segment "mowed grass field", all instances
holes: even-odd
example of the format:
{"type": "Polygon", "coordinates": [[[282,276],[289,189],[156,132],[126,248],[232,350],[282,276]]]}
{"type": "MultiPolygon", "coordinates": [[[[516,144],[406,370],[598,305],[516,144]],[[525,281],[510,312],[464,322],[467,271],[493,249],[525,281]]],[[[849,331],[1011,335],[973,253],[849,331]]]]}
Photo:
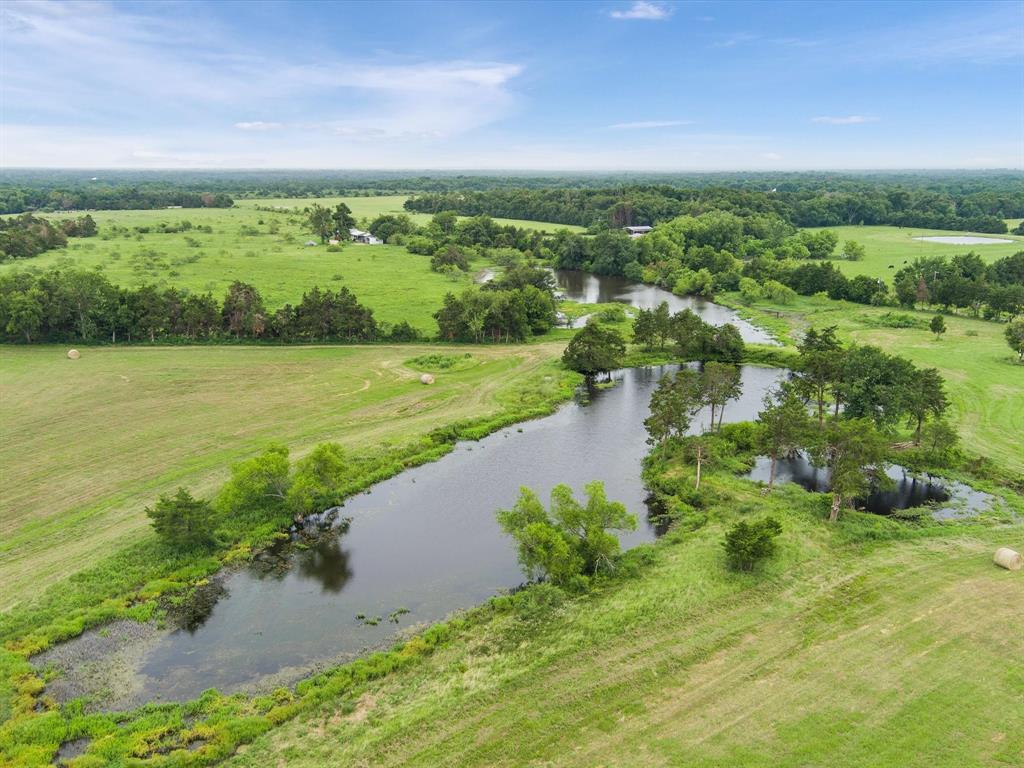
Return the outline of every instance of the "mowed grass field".
{"type": "Polygon", "coordinates": [[[989,768],[1024,765],[1024,634],[1015,629],[1024,592],[1024,576],[994,567],[990,559],[996,545],[1024,546],[1022,528],[985,529],[866,546],[845,545],[850,523],[825,524],[825,498],[811,511],[806,493],[786,485],[766,500],[750,485],[735,504],[743,514],[778,514],[784,527],[779,554],[754,576],[727,572],[721,552],[722,525],[714,524],[696,532],[670,534],[636,576],[591,595],[550,607],[499,615],[422,662],[271,731],[227,761],[232,768],[342,766],[684,766],[695,768],[885,768],[898,765],[925,768],[989,768]]]}
{"type": "Polygon", "coordinates": [[[0,611],[97,561],[115,548],[151,534],[144,508],[162,494],[184,485],[199,494],[212,494],[228,476],[230,464],[259,452],[272,440],[286,444],[297,457],[320,441],[336,440],[354,453],[372,453],[388,445],[400,445],[435,428],[462,419],[490,416],[514,405],[520,391],[547,392],[559,386],[560,374],[553,362],[564,346],[564,342],[512,347],[432,347],[428,346],[304,347],[82,348],[81,360],[66,360],[63,346],[0,347],[0,470],[5,486],[0,503],[0,611]],[[423,386],[405,360],[431,352],[472,353],[474,363],[464,370],[439,372],[434,386],[423,386]]]}
{"type": "MultiPolygon", "coordinates": [[[[835,232],[839,238],[838,254],[846,240],[853,240],[862,244],[866,251],[865,258],[859,261],[836,259],[832,263],[849,278],[859,275],[881,278],[890,284],[894,274],[918,257],[933,256],[944,256],[949,257],[974,251],[987,263],[1015,253],[1024,249],[1024,237],[1016,235],[1001,235],[906,228],[887,226],[843,226],[825,228],[835,232]],[[978,245],[957,245],[914,240],[923,236],[974,236],[1013,240],[1013,243],[1001,243],[978,245]]],[[[810,232],[823,228],[809,228],[810,232]]]]}
{"type": "Polygon", "coordinates": [[[776,305],[760,302],[753,307],[754,315],[776,330],[780,339],[792,345],[811,325],[820,328],[835,324],[845,340],[878,346],[890,353],[904,356],[919,366],[937,368],[945,380],[951,407],[950,418],[970,451],[990,457],[1015,473],[1024,472],[1024,369],[1004,339],[1005,325],[961,316],[943,315],[948,331],[939,340],[926,328],[892,328],[880,326],[882,316],[888,313],[911,314],[924,326],[935,313],[876,307],[798,296],[792,305],[776,305]]]}

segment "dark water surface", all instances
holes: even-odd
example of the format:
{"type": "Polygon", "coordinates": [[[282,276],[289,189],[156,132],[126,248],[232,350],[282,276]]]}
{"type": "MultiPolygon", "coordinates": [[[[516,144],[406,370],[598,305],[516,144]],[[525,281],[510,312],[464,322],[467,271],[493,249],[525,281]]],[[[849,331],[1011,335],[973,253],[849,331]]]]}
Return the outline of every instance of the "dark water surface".
{"type": "MultiPolygon", "coordinates": [[[[570,403],[553,415],[501,431],[477,442],[463,443],[441,460],[404,472],[347,501],[340,513],[351,520],[345,532],[326,536],[313,548],[292,554],[285,569],[256,564],[228,574],[208,616],[193,631],[179,630],[165,637],[142,658],[135,677],[133,701],[178,700],[194,697],[210,686],[226,691],[294,682],[317,665],[344,660],[386,640],[401,626],[439,621],[454,610],[472,606],[523,581],[512,544],[495,522],[495,511],[513,505],[521,485],[529,486],[545,499],[557,483],[568,483],[580,494],[587,481],[603,480],[610,498],[624,503],[639,519],[638,530],[620,536],[624,549],[655,538],[655,530],[647,520],[640,470],[647,449],[644,426],[650,394],[658,379],[675,366],[617,371],[615,388],[591,390],[588,404],[570,403]],[[368,626],[355,618],[359,614],[383,618],[378,626],[368,626]],[[395,625],[387,617],[401,607],[410,610],[395,625]]],[[[742,368],[743,396],[725,409],[726,422],[755,418],[765,392],[786,374],[781,370],[749,366],[742,368]]],[[[693,426],[709,418],[703,412],[693,426]]]]}
{"type": "MultiPolygon", "coordinates": [[[[993,497],[961,483],[950,481],[940,482],[932,478],[911,475],[900,465],[890,465],[885,472],[894,483],[889,489],[872,491],[865,499],[856,500],[857,507],[876,514],[887,515],[895,511],[931,504],[933,517],[940,519],[951,519],[975,514],[989,507],[993,497]]],[[[829,488],[829,472],[826,468],[815,468],[803,454],[796,457],[778,460],[776,467],[776,483],[794,482],[811,492],[827,492],[829,488]]],[[[770,459],[762,456],[757,458],[754,467],[747,476],[753,480],[767,483],[770,475],[770,459]]]]}
{"type": "Polygon", "coordinates": [[[679,296],[657,286],[632,282],[621,276],[604,276],[576,270],[554,270],[559,291],[568,299],[582,303],[623,303],[644,309],[652,309],[666,301],[672,314],[688,308],[711,325],[719,326],[731,323],[738,328],[744,341],[751,343],[778,344],[767,332],[740,317],[734,310],[696,296],[679,296]]]}

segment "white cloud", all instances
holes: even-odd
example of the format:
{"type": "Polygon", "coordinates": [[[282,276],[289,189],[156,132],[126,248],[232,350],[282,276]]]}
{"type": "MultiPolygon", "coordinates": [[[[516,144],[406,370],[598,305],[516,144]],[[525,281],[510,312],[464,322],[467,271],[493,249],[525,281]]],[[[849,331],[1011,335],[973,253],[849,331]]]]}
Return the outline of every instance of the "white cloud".
{"type": "Polygon", "coordinates": [[[614,10],[609,13],[610,17],[619,20],[666,20],[672,13],[672,9],[660,2],[651,2],[647,0],[636,0],[627,10],[614,10]]]}
{"type": "Polygon", "coordinates": [[[815,123],[833,125],[849,125],[869,123],[878,121],[879,118],[873,116],[855,115],[849,115],[845,116],[822,116],[814,117],[810,120],[815,123]]]}
{"type": "Polygon", "coordinates": [[[624,130],[653,129],[691,125],[694,121],[682,120],[653,120],[651,121],[643,121],[616,123],[608,126],[609,129],[616,130],[624,130]]]}
{"type": "Polygon", "coordinates": [[[234,127],[241,130],[250,131],[268,131],[278,129],[282,127],[282,123],[276,122],[253,121],[249,122],[235,122],[234,127]]]}
{"type": "Polygon", "coordinates": [[[779,153],[775,152],[765,152],[760,155],[761,159],[772,161],[777,161],[783,159],[783,155],[779,153]]]}

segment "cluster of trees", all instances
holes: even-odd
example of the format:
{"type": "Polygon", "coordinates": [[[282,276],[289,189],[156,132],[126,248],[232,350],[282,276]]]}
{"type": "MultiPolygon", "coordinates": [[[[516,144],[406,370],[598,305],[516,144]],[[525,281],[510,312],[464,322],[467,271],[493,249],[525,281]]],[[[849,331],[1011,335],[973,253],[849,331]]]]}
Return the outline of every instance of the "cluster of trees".
{"type": "MultiPolygon", "coordinates": [[[[633,341],[649,350],[670,348],[675,355],[683,360],[738,362],[743,358],[745,346],[738,329],[731,324],[716,326],[706,323],[688,308],[671,315],[667,302],[662,302],[656,309],[639,310],[634,322],[633,341]]],[[[572,338],[563,354],[563,363],[572,370],[591,376],[620,368],[626,352],[625,339],[614,329],[603,326],[597,318],[591,318],[587,325],[572,338]]]]}
{"type": "Polygon", "coordinates": [[[0,219],[0,261],[33,257],[49,250],[66,246],[68,237],[88,237],[95,236],[97,232],[96,222],[89,214],[73,219],[66,219],[55,223],[28,213],[19,216],[0,219]]]}
{"type": "Polygon", "coordinates": [[[434,215],[426,225],[418,227],[405,215],[381,215],[369,224],[370,231],[390,243],[403,244],[412,252],[432,256],[453,248],[470,261],[478,255],[490,254],[497,250],[510,249],[533,256],[539,256],[545,235],[540,232],[497,223],[488,215],[479,215],[460,220],[457,214],[451,211],[440,211],[434,215]]]}
{"type": "Polygon", "coordinates": [[[516,542],[519,561],[529,579],[544,578],[559,586],[577,588],[585,585],[589,577],[612,570],[620,547],[619,540],[610,532],[635,530],[637,523],[635,516],[627,512],[623,504],[608,500],[602,482],[592,482],[585,486],[587,500],[585,505],[575,500],[571,487],[559,484],[552,490],[550,509],[546,509],[533,490],[523,487],[514,508],[497,512],[498,525],[516,542]]]}
{"type": "Polygon", "coordinates": [[[548,331],[556,322],[556,309],[551,293],[530,284],[522,287],[509,289],[468,288],[459,294],[447,293],[442,308],[434,314],[441,340],[479,343],[486,342],[520,342],[532,335],[540,335],[548,331]]]}
{"type": "Polygon", "coordinates": [[[848,177],[791,176],[786,182],[773,184],[749,179],[745,184],[721,179],[718,184],[698,185],[681,180],[675,184],[630,183],[596,188],[592,186],[534,188],[470,190],[464,189],[419,194],[407,201],[407,210],[430,213],[450,209],[462,215],[490,214],[503,217],[529,219],[579,225],[596,229],[634,225],[654,225],[682,215],[696,215],[716,208],[744,216],[755,213],[772,213],[795,226],[808,227],[870,224],[1001,233],[1007,232],[1004,219],[1024,216],[1024,185],[1019,178],[993,177],[972,183],[949,179],[925,185],[906,178],[878,177],[858,181],[848,177]]]}
{"type": "Polygon", "coordinates": [[[975,252],[948,258],[941,256],[919,257],[896,273],[893,282],[895,296],[900,305],[910,308],[917,306],[940,306],[946,310],[965,309],[975,316],[983,316],[987,319],[1013,319],[1024,311],[1024,250],[1000,259],[988,265],[975,252]]]}
{"type": "Polygon", "coordinates": [[[695,491],[700,489],[702,467],[714,448],[714,442],[708,439],[707,433],[688,435],[694,418],[703,408],[710,408],[709,434],[721,430],[726,404],[742,394],[741,375],[738,366],[710,360],[698,370],[687,367],[680,368],[676,373],[663,376],[650,399],[650,414],[644,423],[649,436],[648,442],[668,454],[681,450],[686,457],[694,462],[696,470],[695,491]]]}
{"type": "Polygon", "coordinates": [[[326,243],[329,239],[350,240],[350,229],[355,227],[356,221],[349,207],[344,202],[340,202],[332,209],[316,204],[305,209],[306,221],[307,225],[314,233],[318,235],[322,243],[326,243]]]}
{"type": "Polygon", "coordinates": [[[949,405],[940,375],[935,368],[919,369],[903,357],[889,355],[873,346],[844,346],[835,338],[835,327],[809,330],[800,345],[796,377],[767,399],[758,420],[761,430],[761,447],[771,461],[769,492],[773,486],[777,459],[805,450],[816,465],[829,468],[833,499],[830,519],[837,519],[843,502],[866,494],[872,483],[884,482],[884,465],[894,430],[903,422],[912,429],[919,456],[908,454],[906,461],[943,465],[956,444],[955,432],[941,420],[949,405]],[[928,426],[927,446],[921,447],[928,426]]]}
{"type": "Polygon", "coordinates": [[[315,288],[305,293],[297,306],[287,305],[269,313],[257,288],[236,280],[229,288],[221,303],[210,294],[197,294],[145,285],[135,289],[118,288],[99,272],[56,269],[41,273],[15,272],[0,275],[0,339],[5,341],[42,342],[71,341],[90,343],[126,341],[193,340],[233,337],[240,339],[264,338],[285,341],[369,341],[381,338],[412,340],[420,335],[406,323],[383,329],[374,320],[372,311],[361,305],[347,287],[334,291],[315,288]]]}
{"type": "Polygon", "coordinates": [[[188,550],[226,544],[238,539],[243,531],[251,540],[268,540],[276,532],[286,527],[291,521],[336,505],[343,500],[352,471],[343,449],[337,443],[324,443],[315,447],[307,456],[292,464],[288,449],[282,445],[271,445],[262,454],[238,463],[231,468],[231,477],[212,500],[196,498],[182,487],[174,495],[162,495],[146,512],[158,536],[169,546],[178,550],[188,550]]]}
{"type": "Polygon", "coordinates": [[[659,348],[663,350],[670,343],[675,354],[683,360],[717,360],[729,362],[739,362],[743,357],[744,343],[738,329],[732,324],[716,326],[707,323],[688,308],[671,315],[667,302],[663,302],[657,307],[650,310],[640,309],[636,315],[633,331],[633,341],[649,349],[659,348]]]}
{"type": "Polygon", "coordinates": [[[532,335],[542,335],[553,327],[557,318],[553,278],[550,272],[532,261],[514,263],[508,267],[499,278],[485,283],[479,287],[469,287],[459,294],[447,293],[441,309],[434,314],[439,330],[439,338],[443,340],[480,343],[485,342],[515,342],[524,340],[532,335]]]}
{"type": "MultiPolygon", "coordinates": [[[[956,447],[956,433],[941,420],[949,404],[937,369],[919,369],[907,360],[870,346],[842,346],[831,328],[809,330],[799,347],[799,355],[793,378],[765,398],[752,443],[770,459],[769,492],[773,489],[777,461],[805,451],[814,464],[830,470],[832,501],[830,519],[836,520],[844,503],[865,495],[873,484],[885,483],[884,466],[897,428],[903,423],[913,430],[914,438],[903,453],[905,464],[946,465],[956,447]]],[[[695,489],[700,487],[702,465],[717,460],[714,433],[721,430],[722,408],[741,393],[739,371],[729,364],[708,361],[699,371],[687,368],[663,377],[651,398],[649,418],[645,422],[651,444],[664,455],[681,455],[696,466],[695,489]],[[710,409],[709,433],[688,435],[694,416],[704,408],[710,409]]]]}

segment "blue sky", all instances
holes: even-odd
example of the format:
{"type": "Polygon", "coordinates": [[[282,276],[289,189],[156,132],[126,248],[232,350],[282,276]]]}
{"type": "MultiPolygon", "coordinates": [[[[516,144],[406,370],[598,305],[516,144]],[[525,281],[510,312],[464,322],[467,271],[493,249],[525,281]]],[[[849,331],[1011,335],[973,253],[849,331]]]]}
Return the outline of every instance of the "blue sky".
{"type": "Polygon", "coordinates": [[[35,2],[14,0],[3,3],[0,48],[0,163],[6,166],[95,167],[205,167],[693,170],[1024,167],[1024,2],[790,3],[633,2],[443,3],[35,2]]]}

